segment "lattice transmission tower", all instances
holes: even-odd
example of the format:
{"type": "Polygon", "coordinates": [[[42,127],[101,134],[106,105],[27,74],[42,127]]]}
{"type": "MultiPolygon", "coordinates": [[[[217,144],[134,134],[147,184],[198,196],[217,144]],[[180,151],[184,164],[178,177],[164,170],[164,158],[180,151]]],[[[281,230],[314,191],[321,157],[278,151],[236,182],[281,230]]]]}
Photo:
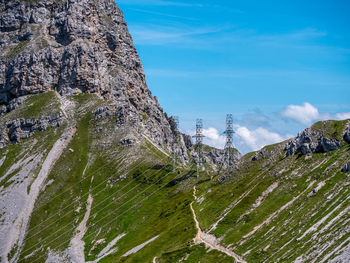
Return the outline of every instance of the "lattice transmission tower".
{"type": "Polygon", "coordinates": [[[235,132],[234,133],[233,126],[233,119],[232,114],[227,114],[226,121],[226,131],[224,132],[226,136],[226,140],[224,156],[224,165],[226,165],[227,170],[230,175],[232,172],[233,167],[234,163],[233,156],[233,151],[234,147],[233,142],[233,136],[235,132]]]}
{"type": "Polygon", "coordinates": [[[195,149],[197,153],[196,168],[197,166],[197,177],[199,177],[199,172],[203,163],[204,163],[202,148],[203,144],[203,138],[205,137],[203,134],[203,120],[201,119],[197,119],[196,124],[196,135],[192,136],[196,139],[195,149]]]}

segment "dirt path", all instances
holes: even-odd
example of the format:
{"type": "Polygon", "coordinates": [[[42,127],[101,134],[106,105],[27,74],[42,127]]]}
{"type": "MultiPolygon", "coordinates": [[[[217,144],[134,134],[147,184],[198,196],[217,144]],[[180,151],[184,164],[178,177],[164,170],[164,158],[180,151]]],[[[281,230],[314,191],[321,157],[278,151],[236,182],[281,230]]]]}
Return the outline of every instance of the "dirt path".
{"type": "MultiPolygon", "coordinates": [[[[234,258],[236,262],[242,263],[246,263],[247,262],[238,255],[231,250],[219,244],[219,240],[213,235],[203,232],[201,229],[194,210],[193,207],[193,201],[190,205],[190,206],[196,226],[196,227],[198,231],[195,238],[194,239],[195,244],[198,244],[203,243],[208,247],[212,249],[217,250],[226,254],[229,256],[234,258]]],[[[197,200],[196,192],[196,188],[194,185],[193,190],[193,195],[195,200],[197,200]]]]}

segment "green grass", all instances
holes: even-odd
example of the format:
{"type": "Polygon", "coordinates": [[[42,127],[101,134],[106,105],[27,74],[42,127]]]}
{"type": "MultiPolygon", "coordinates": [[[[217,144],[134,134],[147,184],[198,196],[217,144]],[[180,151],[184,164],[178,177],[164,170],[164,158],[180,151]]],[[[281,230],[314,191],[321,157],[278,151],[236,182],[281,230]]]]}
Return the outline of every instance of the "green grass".
{"type": "Polygon", "coordinates": [[[20,118],[24,118],[28,119],[33,118],[37,119],[44,116],[52,115],[56,115],[61,112],[59,99],[54,91],[49,91],[47,92],[33,95],[29,95],[27,99],[25,100],[23,104],[19,105],[16,109],[8,113],[0,118],[0,123],[4,123],[10,120],[20,118]]]}
{"type": "Polygon", "coordinates": [[[312,129],[321,133],[326,137],[330,138],[331,139],[336,139],[340,141],[342,141],[344,131],[346,123],[348,122],[348,120],[340,121],[334,121],[333,120],[324,122],[323,121],[315,123],[316,124],[312,125],[312,129]]]}
{"type": "Polygon", "coordinates": [[[64,233],[68,229],[73,229],[76,225],[75,219],[78,218],[80,219],[84,212],[85,208],[83,205],[81,212],[72,212],[76,209],[80,202],[85,204],[86,198],[82,200],[79,197],[88,191],[90,184],[90,178],[86,180],[81,181],[83,172],[88,160],[89,134],[89,124],[91,117],[91,113],[89,113],[80,119],[77,125],[78,128],[73,140],[57,162],[53,170],[50,174],[48,180],[52,179],[56,182],[48,186],[46,191],[39,197],[37,204],[37,209],[33,211],[29,229],[29,237],[26,241],[24,248],[25,254],[28,254],[34,250],[33,246],[40,244],[40,240],[50,235],[57,230],[57,226],[63,226],[57,234],[51,237],[51,241],[60,235],[63,236],[48,244],[51,248],[59,247],[62,243],[65,248],[69,243],[69,239],[72,235],[71,231],[64,233]],[[36,227],[39,223],[45,221],[46,228],[40,227],[36,227]],[[66,216],[61,216],[56,212],[61,210],[66,216]],[[72,204],[72,196],[78,197],[72,204]],[[74,152],[67,151],[72,148],[74,152]],[[63,209],[68,206],[70,209],[63,209]]]}
{"type": "MultiPolygon", "coordinates": [[[[197,183],[197,196],[204,199],[202,203],[194,202],[193,206],[202,229],[208,230],[212,224],[218,220],[226,208],[235,201],[239,201],[219,224],[213,234],[222,238],[221,244],[227,246],[232,244],[234,251],[241,255],[249,251],[244,257],[249,262],[293,262],[300,254],[310,254],[318,243],[322,244],[337,238],[336,234],[343,229],[342,222],[350,217],[346,215],[330,229],[321,235],[319,240],[312,240],[310,233],[300,242],[296,241],[304,232],[339,205],[339,209],[322,224],[320,228],[326,225],[348,206],[350,202],[339,203],[349,194],[349,190],[343,186],[350,182],[348,176],[339,170],[350,157],[349,147],[344,143],[340,149],[327,153],[315,154],[310,158],[291,156],[284,158],[283,143],[268,146],[263,149],[268,156],[257,161],[251,161],[254,152],[243,156],[238,170],[223,183],[218,183],[217,179],[220,174],[212,180],[208,180],[212,174],[208,172],[200,172],[200,178],[191,177],[191,169],[180,169],[181,174],[174,172],[169,158],[146,140],[142,144],[131,147],[122,147],[118,141],[131,131],[123,131],[115,129],[115,117],[111,116],[97,120],[91,112],[105,103],[95,95],[89,93],[72,97],[76,104],[77,133],[54,167],[48,178],[54,180],[39,197],[31,218],[28,234],[21,258],[41,246],[42,250],[37,252],[36,256],[45,255],[47,248],[63,251],[67,248],[77,226],[85,215],[87,195],[91,194],[93,198],[91,214],[87,224],[88,230],[84,236],[86,260],[95,260],[97,256],[109,242],[122,233],[127,233],[117,244],[118,250],[99,261],[103,263],[122,262],[151,262],[156,255],[160,262],[233,262],[232,258],[215,250],[209,251],[202,245],[193,245],[196,230],[189,205],[193,201],[192,186],[197,183]],[[241,244],[242,237],[251,231],[271,215],[298,195],[301,195],[290,206],[279,213],[268,223],[241,244]],[[278,187],[264,198],[259,206],[251,211],[252,206],[265,190],[276,181],[280,182],[278,187]],[[126,252],[152,238],[156,235],[160,236],[138,252],[127,257],[122,257],[126,252]],[[309,195],[312,189],[321,181],[326,181],[325,185],[315,194],[309,195]],[[105,242],[92,249],[95,241],[104,238],[105,242]],[[327,201],[327,197],[332,193],[339,201],[327,201]],[[316,181],[313,187],[305,191],[312,179],[316,181]]],[[[48,104],[39,97],[31,97],[12,114],[22,114],[25,109],[29,110],[29,116],[38,116],[56,100],[54,93],[40,95],[47,96],[48,104]]],[[[0,174],[8,170],[12,163],[20,158],[25,147],[33,138],[19,145],[12,145],[0,150],[0,154],[7,154],[6,160],[0,168],[0,174]]],[[[330,122],[329,127],[324,128],[331,138],[340,138],[345,122],[330,122]]],[[[44,135],[45,148],[50,146],[59,135],[59,129],[53,129],[43,133],[36,133],[37,139],[44,135]],[[55,132],[56,137],[48,138],[55,132]]],[[[335,242],[323,255],[346,239],[346,235],[335,242]]],[[[46,262],[44,257],[35,262],[46,262]]],[[[30,262],[34,257],[22,261],[30,262]]]]}
{"type": "Polygon", "coordinates": [[[25,40],[23,41],[22,41],[15,46],[11,48],[8,52],[5,57],[8,59],[13,57],[16,56],[22,52],[23,52],[26,47],[30,42],[31,41],[25,40]]]}
{"type": "Polygon", "coordinates": [[[21,112],[21,116],[25,118],[37,118],[43,115],[43,113],[46,114],[49,112],[56,113],[60,112],[59,111],[59,102],[54,91],[51,91],[47,92],[35,95],[29,97],[23,106],[26,110],[21,112]]]}

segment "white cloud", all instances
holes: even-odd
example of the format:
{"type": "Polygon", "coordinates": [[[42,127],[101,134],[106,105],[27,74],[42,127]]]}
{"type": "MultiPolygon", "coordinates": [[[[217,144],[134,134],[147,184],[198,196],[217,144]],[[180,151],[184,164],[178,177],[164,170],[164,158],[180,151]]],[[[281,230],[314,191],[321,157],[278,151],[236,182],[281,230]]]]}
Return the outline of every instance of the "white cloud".
{"type": "Polygon", "coordinates": [[[207,129],[203,129],[204,140],[203,140],[205,144],[207,144],[216,148],[224,148],[225,144],[226,141],[225,136],[221,135],[220,134],[217,129],[213,128],[214,127],[210,127],[207,129]]]}
{"type": "MultiPolygon", "coordinates": [[[[290,138],[295,137],[291,134],[282,134],[271,131],[263,127],[264,124],[253,129],[242,125],[234,124],[234,128],[235,132],[234,137],[234,146],[243,154],[260,149],[267,145],[278,143],[290,138]]],[[[329,119],[341,120],[350,119],[350,112],[340,112],[332,114],[328,113],[320,113],[316,107],[307,102],[302,105],[288,105],[281,115],[285,117],[296,121],[305,125],[309,125],[315,121],[329,119]]],[[[226,137],[215,128],[214,127],[203,129],[204,140],[203,138],[203,143],[216,148],[223,149],[226,142],[226,137]]],[[[192,135],[196,132],[192,130],[188,130],[187,133],[192,135]]]]}
{"type": "Polygon", "coordinates": [[[236,131],[235,135],[238,140],[239,145],[240,145],[245,149],[249,149],[255,151],[267,145],[268,145],[280,142],[292,136],[290,135],[283,136],[277,133],[272,132],[260,127],[254,130],[250,130],[246,127],[237,125],[236,131]]]}
{"type": "Polygon", "coordinates": [[[286,118],[291,119],[303,124],[308,125],[309,125],[316,121],[323,120],[327,120],[331,119],[340,120],[350,119],[350,112],[339,112],[335,114],[325,113],[320,113],[318,109],[314,106],[311,104],[307,102],[306,102],[302,105],[288,105],[284,111],[282,111],[281,115],[286,118]]]}
{"type": "Polygon", "coordinates": [[[282,116],[286,117],[287,118],[292,119],[301,123],[307,125],[311,124],[313,121],[318,120],[323,120],[329,118],[329,114],[320,114],[317,108],[307,102],[300,106],[298,105],[291,105],[287,106],[285,110],[282,112],[282,116]]]}
{"type": "Polygon", "coordinates": [[[339,113],[335,114],[335,119],[338,120],[343,120],[350,119],[350,112],[346,112],[342,113],[339,113]]]}

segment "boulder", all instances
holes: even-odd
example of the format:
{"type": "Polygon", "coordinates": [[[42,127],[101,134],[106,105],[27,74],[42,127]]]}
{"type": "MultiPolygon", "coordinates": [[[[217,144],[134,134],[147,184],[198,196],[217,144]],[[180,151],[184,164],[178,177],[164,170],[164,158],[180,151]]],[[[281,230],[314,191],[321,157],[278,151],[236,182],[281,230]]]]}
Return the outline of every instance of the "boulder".
{"type": "Polygon", "coordinates": [[[345,164],[342,169],[341,171],[345,173],[349,173],[350,171],[350,162],[346,164],[345,164]]]}
{"type": "Polygon", "coordinates": [[[326,137],[320,137],[319,140],[316,150],[316,152],[320,152],[324,153],[338,149],[340,146],[340,142],[337,140],[333,139],[333,140],[326,137]]]}
{"type": "Polygon", "coordinates": [[[350,144],[350,123],[348,123],[348,125],[345,131],[343,138],[346,142],[350,144]]]}
{"type": "Polygon", "coordinates": [[[45,116],[38,119],[26,119],[22,118],[8,121],[5,126],[0,131],[1,135],[0,142],[0,149],[10,142],[13,143],[19,143],[21,140],[32,137],[36,131],[45,131],[49,127],[60,127],[63,123],[63,117],[62,113],[58,113],[60,114],[49,116],[45,116]]]}
{"type": "Polygon", "coordinates": [[[285,147],[286,156],[290,156],[296,154],[306,155],[316,153],[324,153],[338,149],[342,145],[339,141],[335,139],[331,139],[319,133],[314,131],[310,128],[306,128],[303,132],[299,133],[297,137],[288,142],[285,147]]]}
{"type": "Polygon", "coordinates": [[[0,117],[6,114],[7,112],[7,107],[4,105],[0,105],[0,117]]]}
{"type": "Polygon", "coordinates": [[[131,136],[123,138],[120,140],[120,144],[124,146],[134,146],[136,144],[137,140],[135,137],[131,136]]]}

